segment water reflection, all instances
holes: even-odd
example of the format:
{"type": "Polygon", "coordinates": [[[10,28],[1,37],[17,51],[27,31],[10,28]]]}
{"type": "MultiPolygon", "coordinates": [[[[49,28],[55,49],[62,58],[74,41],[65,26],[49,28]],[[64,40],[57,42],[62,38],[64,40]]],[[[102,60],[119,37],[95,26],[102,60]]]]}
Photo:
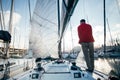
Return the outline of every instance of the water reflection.
{"type": "Polygon", "coordinates": [[[111,67],[106,59],[102,59],[100,58],[96,60],[95,61],[95,69],[100,71],[106,74],[109,74],[112,69],[112,67],[111,67]]]}
{"type": "Polygon", "coordinates": [[[119,77],[120,79],[120,59],[118,58],[100,58],[96,60],[95,61],[95,69],[100,71],[104,73],[109,75],[113,75],[119,77]]]}
{"type": "Polygon", "coordinates": [[[112,75],[116,76],[120,78],[120,59],[116,58],[109,59],[109,57],[107,60],[109,64],[112,68],[109,74],[112,75]]]}
{"type": "MultiPolygon", "coordinates": [[[[108,75],[112,75],[116,76],[120,78],[120,58],[97,58],[99,59],[95,59],[95,70],[97,70],[104,73],[108,75]]],[[[86,64],[86,63],[83,57],[79,57],[77,61],[78,65],[82,65],[81,64],[86,67],[87,67],[86,64]]]]}

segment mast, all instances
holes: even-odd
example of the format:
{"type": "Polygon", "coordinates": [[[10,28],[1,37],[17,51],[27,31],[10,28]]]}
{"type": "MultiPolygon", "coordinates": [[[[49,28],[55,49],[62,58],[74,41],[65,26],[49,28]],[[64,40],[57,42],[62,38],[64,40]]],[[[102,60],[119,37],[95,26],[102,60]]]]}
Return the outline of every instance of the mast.
{"type": "Polygon", "coordinates": [[[1,17],[1,12],[0,15],[0,22],[1,30],[3,30],[2,20],[1,17]]]}
{"type": "Polygon", "coordinates": [[[5,22],[3,13],[2,0],[0,0],[0,7],[1,9],[0,16],[1,28],[3,31],[5,28],[5,22]]]}
{"type": "Polygon", "coordinates": [[[103,10],[104,15],[103,13],[104,17],[104,53],[106,53],[106,11],[105,0],[103,0],[103,6],[104,10],[103,8],[104,12],[103,10]]]}
{"type": "MultiPolygon", "coordinates": [[[[4,48],[4,52],[5,52],[4,56],[4,60],[5,68],[2,80],[7,80],[10,76],[10,68],[8,68],[10,64],[8,60],[9,56],[9,47],[10,41],[9,40],[4,42],[5,43],[4,48]]],[[[8,30],[10,34],[12,34],[12,21],[13,13],[14,3],[13,5],[14,1],[15,0],[12,0],[11,3],[10,17],[9,22],[9,26],[8,30]]],[[[5,34],[4,36],[6,36],[5,34]]],[[[11,36],[12,35],[10,35],[10,36],[11,36]]],[[[11,40],[11,39],[10,38],[10,40],[11,40]]]]}
{"type": "MultiPolygon", "coordinates": [[[[57,0],[58,13],[58,35],[60,38],[60,9],[59,4],[59,0],[57,0]]],[[[58,44],[58,55],[60,59],[61,57],[61,39],[60,42],[58,44]]]]}

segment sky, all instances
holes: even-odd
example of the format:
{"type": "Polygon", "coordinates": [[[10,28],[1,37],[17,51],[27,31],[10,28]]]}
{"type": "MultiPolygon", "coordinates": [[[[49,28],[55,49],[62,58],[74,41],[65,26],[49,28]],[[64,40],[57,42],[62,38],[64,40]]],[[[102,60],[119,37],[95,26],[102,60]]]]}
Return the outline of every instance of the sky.
{"type": "MultiPolygon", "coordinates": [[[[66,48],[67,49],[69,50],[71,44],[71,48],[75,46],[79,46],[78,41],[77,28],[80,23],[80,19],[86,19],[89,24],[91,24],[91,25],[93,29],[93,34],[95,41],[95,43],[94,43],[96,47],[99,46],[101,46],[103,44],[104,36],[104,29],[103,24],[104,26],[103,19],[103,0],[79,0],[79,1],[75,9],[74,13],[71,18],[68,28],[66,32],[65,38],[66,48]],[[72,29],[72,39],[69,35],[71,35],[70,26],[72,29]],[[72,45],[72,40],[73,38],[73,43],[72,45]]],[[[30,30],[29,19],[30,15],[29,17],[28,2],[28,0],[14,0],[15,2],[14,8],[13,25],[13,30],[12,35],[15,35],[13,39],[15,38],[14,43],[15,41],[14,46],[18,48],[28,48],[29,41],[29,34],[30,30]],[[19,43],[23,45],[21,45],[17,44],[19,43]]],[[[110,33],[108,29],[108,23],[110,28],[111,34],[113,39],[117,39],[116,38],[120,39],[120,0],[106,0],[106,16],[108,20],[106,31],[107,35],[107,40],[106,42],[107,44],[110,43],[110,33]]],[[[12,0],[2,0],[4,13],[5,17],[5,25],[8,26],[9,19],[10,5],[10,1],[12,0]]],[[[30,0],[31,2],[31,12],[33,11],[35,4],[36,0],[30,0]]],[[[12,47],[13,43],[13,41],[11,44],[12,47]]]]}
{"type": "MultiPolygon", "coordinates": [[[[70,47],[70,43],[73,38],[73,45],[71,42],[71,48],[73,48],[75,46],[79,46],[78,41],[77,28],[80,23],[80,19],[86,19],[87,23],[91,25],[93,30],[93,34],[95,41],[94,43],[95,47],[99,47],[103,45],[104,43],[104,27],[103,10],[103,0],[79,0],[79,1],[74,12],[70,21],[69,27],[70,27],[72,28],[72,38],[68,35],[71,35],[71,33],[70,28],[68,28],[68,31],[66,31],[66,37],[65,35],[66,39],[67,47],[68,48],[70,47]]],[[[114,41],[116,38],[120,40],[120,0],[106,0],[106,19],[107,17],[106,26],[106,44],[109,45],[111,44],[110,32],[111,32],[112,38],[114,41]],[[110,27],[110,31],[109,33],[109,29],[110,27]],[[109,28],[108,26],[109,24],[109,28]]]]}
{"type": "MultiPolygon", "coordinates": [[[[30,25],[29,20],[30,22],[30,16],[28,6],[28,0],[14,0],[14,9],[13,16],[13,20],[12,25],[13,23],[12,28],[12,38],[10,46],[11,45],[12,48],[14,44],[15,49],[16,48],[20,48],[22,49],[24,48],[28,48],[29,43],[29,39],[30,25]],[[21,44],[18,44],[19,43],[21,44]]],[[[5,20],[4,23],[5,21],[5,26],[6,26],[5,30],[8,30],[9,22],[10,14],[11,0],[2,0],[2,3],[4,15],[5,20]]],[[[30,0],[31,4],[31,14],[32,14],[36,1],[37,0],[30,0]]]]}

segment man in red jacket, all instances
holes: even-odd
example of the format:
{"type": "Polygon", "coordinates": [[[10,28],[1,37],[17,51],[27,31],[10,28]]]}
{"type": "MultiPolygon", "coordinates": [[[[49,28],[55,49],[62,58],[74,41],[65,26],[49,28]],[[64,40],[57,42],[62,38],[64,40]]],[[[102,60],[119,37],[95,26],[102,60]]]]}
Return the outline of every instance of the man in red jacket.
{"type": "Polygon", "coordinates": [[[81,44],[83,52],[85,58],[86,64],[88,68],[87,71],[92,72],[93,72],[94,68],[94,42],[93,44],[94,40],[92,33],[92,29],[91,25],[87,24],[86,23],[85,19],[81,19],[80,21],[80,25],[78,27],[78,31],[79,43],[81,44]]]}

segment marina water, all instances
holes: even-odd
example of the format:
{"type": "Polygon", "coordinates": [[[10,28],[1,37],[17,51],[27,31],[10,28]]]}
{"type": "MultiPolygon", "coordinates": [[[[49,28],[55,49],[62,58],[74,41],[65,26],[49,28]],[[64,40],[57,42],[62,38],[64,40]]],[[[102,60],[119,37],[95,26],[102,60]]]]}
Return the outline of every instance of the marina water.
{"type": "MultiPolygon", "coordinates": [[[[95,58],[95,70],[99,71],[107,75],[114,75],[120,77],[120,65],[119,67],[120,63],[120,58],[95,58]]],[[[82,65],[86,67],[86,63],[83,57],[81,57],[77,59],[77,64],[79,65],[83,64],[82,65]]]]}

